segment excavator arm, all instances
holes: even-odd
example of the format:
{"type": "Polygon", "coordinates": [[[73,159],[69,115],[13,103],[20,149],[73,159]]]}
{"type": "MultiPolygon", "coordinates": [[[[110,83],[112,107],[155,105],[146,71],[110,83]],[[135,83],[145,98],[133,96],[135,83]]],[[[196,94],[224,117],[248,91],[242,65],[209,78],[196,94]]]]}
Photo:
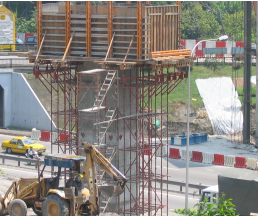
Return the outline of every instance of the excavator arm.
{"type": "Polygon", "coordinates": [[[109,160],[104,157],[95,147],[95,146],[90,144],[84,141],[82,145],[86,154],[86,164],[83,170],[83,173],[89,188],[90,194],[90,196],[89,201],[91,205],[90,206],[91,212],[90,210],[90,215],[98,215],[99,213],[98,201],[99,195],[98,188],[96,182],[96,173],[94,165],[95,162],[98,165],[114,179],[117,183],[114,187],[113,191],[111,196],[119,196],[124,190],[125,185],[127,181],[127,178],[118,170],[111,164],[109,160]]]}

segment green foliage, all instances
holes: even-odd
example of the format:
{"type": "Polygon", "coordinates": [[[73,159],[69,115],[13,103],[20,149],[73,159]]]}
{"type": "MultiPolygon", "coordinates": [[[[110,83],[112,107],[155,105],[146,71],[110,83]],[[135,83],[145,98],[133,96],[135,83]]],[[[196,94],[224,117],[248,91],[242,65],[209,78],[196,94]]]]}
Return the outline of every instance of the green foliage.
{"type": "Polygon", "coordinates": [[[225,199],[225,195],[223,192],[221,198],[217,198],[213,197],[217,202],[210,204],[206,203],[209,201],[206,199],[200,203],[198,203],[194,206],[197,207],[198,207],[197,214],[199,216],[237,216],[236,212],[235,214],[236,209],[234,203],[233,205],[232,200],[231,198],[227,199],[225,199]]]}
{"type": "Polygon", "coordinates": [[[35,19],[33,18],[29,19],[31,20],[26,20],[25,18],[21,17],[22,18],[17,18],[16,21],[16,32],[25,33],[36,33],[37,31],[37,23],[35,19]]]}
{"type": "MultiPolygon", "coordinates": [[[[255,98],[256,94],[256,85],[252,85],[250,86],[251,90],[251,105],[254,105],[256,102],[256,96],[255,98]]],[[[243,87],[239,88],[236,88],[236,92],[237,90],[239,97],[239,99],[241,102],[243,106],[243,87]]]]}
{"type": "Polygon", "coordinates": [[[184,36],[184,38],[193,39],[202,39],[217,38],[219,34],[219,24],[214,17],[215,16],[211,16],[211,13],[203,10],[201,5],[197,3],[193,8],[187,9],[183,11],[184,15],[182,18],[182,33],[184,36]]]}
{"type": "Polygon", "coordinates": [[[4,170],[0,169],[0,174],[2,174],[7,175],[7,174],[4,170]]]}
{"type": "Polygon", "coordinates": [[[211,69],[214,73],[219,72],[222,70],[225,65],[223,61],[218,59],[219,58],[213,57],[206,57],[204,62],[203,65],[209,69],[211,69]]]}
{"type": "Polygon", "coordinates": [[[192,209],[188,208],[187,213],[184,207],[183,209],[180,208],[173,211],[174,212],[179,214],[183,214],[187,216],[197,216],[197,210],[195,208],[191,210],[192,209]]]}

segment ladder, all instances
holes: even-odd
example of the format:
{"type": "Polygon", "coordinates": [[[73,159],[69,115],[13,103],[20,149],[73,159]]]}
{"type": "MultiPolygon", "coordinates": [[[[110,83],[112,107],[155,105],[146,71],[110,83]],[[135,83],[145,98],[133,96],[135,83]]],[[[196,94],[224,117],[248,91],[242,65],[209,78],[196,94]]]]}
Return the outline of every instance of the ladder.
{"type": "Polygon", "coordinates": [[[114,80],[114,78],[116,74],[116,72],[107,72],[107,74],[102,85],[102,86],[94,103],[94,106],[92,107],[97,107],[101,106],[108,91],[112,85],[112,84],[114,80]]]}
{"type": "Polygon", "coordinates": [[[111,108],[109,107],[105,115],[104,120],[102,124],[100,124],[99,129],[99,138],[97,135],[97,142],[98,140],[100,144],[105,134],[112,123],[113,121],[114,115],[115,117],[116,108],[111,108]]]}

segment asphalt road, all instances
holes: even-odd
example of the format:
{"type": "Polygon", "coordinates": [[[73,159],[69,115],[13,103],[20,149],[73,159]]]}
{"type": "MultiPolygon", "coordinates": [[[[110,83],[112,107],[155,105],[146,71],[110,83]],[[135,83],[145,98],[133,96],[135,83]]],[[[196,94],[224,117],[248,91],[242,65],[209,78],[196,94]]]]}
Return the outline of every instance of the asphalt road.
{"type": "MultiPolygon", "coordinates": [[[[199,184],[199,183],[210,186],[217,184],[217,178],[220,173],[227,169],[232,170],[238,170],[238,168],[232,168],[224,166],[220,166],[208,164],[198,163],[190,161],[189,168],[189,183],[192,184],[199,184]]],[[[153,160],[152,171],[158,174],[168,174],[169,180],[185,182],[186,178],[186,162],[182,160],[174,159],[168,159],[168,170],[167,165],[166,158],[156,158],[156,161],[153,160]],[[162,166],[162,172],[161,169],[161,164],[162,166]]],[[[18,169],[17,162],[13,161],[6,161],[4,166],[0,160],[0,168],[4,169],[9,175],[17,177],[25,177],[37,177],[37,171],[34,165],[29,165],[25,162],[21,162],[21,165],[18,169]]],[[[185,208],[185,189],[183,186],[183,193],[179,192],[180,188],[179,186],[174,186],[170,185],[168,188],[169,192],[168,196],[169,206],[169,210],[173,210],[179,208],[185,208]]],[[[198,189],[193,189],[189,188],[189,207],[193,208],[193,207],[198,201],[198,189]],[[197,196],[193,196],[194,193],[197,196]]],[[[166,188],[167,187],[163,186],[164,191],[156,190],[156,192],[159,198],[166,202],[167,199],[166,188]]],[[[41,157],[42,160],[45,154],[51,153],[51,146],[50,142],[37,141],[46,146],[46,151],[41,157]]],[[[0,134],[0,142],[13,138],[13,136],[4,135],[0,134]]],[[[50,177],[50,168],[46,170],[46,175],[50,177]]],[[[57,152],[57,146],[53,146],[53,152],[57,152]]],[[[0,154],[6,154],[5,150],[0,150],[0,154]]],[[[24,156],[21,154],[13,154],[11,155],[20,156],[24,156]]],[[[144,157],[148,159],[148,155],[144,157]]],[[[145,194],[148,193],[145,189],[145,194]]],[[[154,201],[155,197],[152,197],[154,201]]]]}

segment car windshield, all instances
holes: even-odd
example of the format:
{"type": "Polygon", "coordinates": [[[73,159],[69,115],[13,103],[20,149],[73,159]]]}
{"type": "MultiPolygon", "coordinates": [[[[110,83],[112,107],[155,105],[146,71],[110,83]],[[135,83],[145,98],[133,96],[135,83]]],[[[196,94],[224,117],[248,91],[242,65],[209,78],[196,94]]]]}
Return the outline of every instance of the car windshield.
{"type": "Polygon", "coordinates": [[[17,43],[23,44],[23,41],[22,40],[17,38],[16,40],[16,44],[17,43]]]}
{"type": "Polygon", "coordinates": [[[23,143],[26,145],[32,144],[35,143],[33,140],[28,138],[29,139],[23,139],[23,143]]]}

